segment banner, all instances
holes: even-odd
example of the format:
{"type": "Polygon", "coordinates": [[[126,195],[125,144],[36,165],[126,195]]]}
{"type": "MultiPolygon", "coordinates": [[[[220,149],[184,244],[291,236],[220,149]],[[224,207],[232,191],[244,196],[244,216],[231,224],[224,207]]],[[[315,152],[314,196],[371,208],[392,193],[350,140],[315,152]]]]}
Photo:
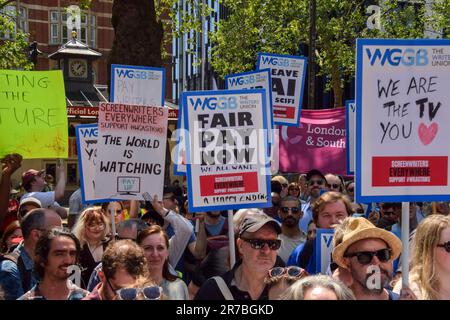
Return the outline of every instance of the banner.
{"type": "Polygon", "coordinates": [[[449,166],[450,147],[447,130],[450,111],[448,104],[450,100],[450,40],[401,40],[357,39],[357,55],[356,102],[357,106],[356,139],[356,201],[361,202],[381,202],[450,201],[449,166]]]}
{"type": "Polygon", "coordinates": [[[270,69],[272,82],[272,103],[274,124],[278,125],[295,126],[299,126],[300,115],[303,98],[304,87],[306,75],[307,58],[296,56],[283,55],[264,53],[258,53],[257,70],[270,69]]]}
{"type": "Polygon", "coordinates": [[[168,113],[168,109],[163,107],[142,106],[108,103],[101,103],[99,107],[99,130],[97,159],[95,179],[96,183],[95,196],[100,198],[131,200],[144,200],[143,193],[147,193],[152,197],[156,194],[161,200],[164,182],[164,177],[168,113]]]}
{"type": "Polygon", "coordinates": [[[187,146],[187,171],[189,212],[262,207],[271,206],[269,162],[267,155],[268,144],[266,134],[267,130],[265,91],[261,89],[245,90],[186,92],[182,94],[183,115],[188,133],[187,146]]]}
{"type": "Polygon", "coordinates": [[[95,197],[95,168],[97,161],[98,124],[84,124],[75,126],[76,134],[76,141],[78,153],[78,161],[80,177],[80,184],[82,196],[82,203],[92,203],[109,201],[109,199],[100,199],[95,197]]]}
{"type": "Polygon", "coordinates": [[[332,252],[333,248],[333,243],[334,229],[323,229],[317,228],[316,233],[316,239],[315,237],[316,245],[315,247],[316,251],[316,273],[327,274],[327,271],[330,265],[332,252]]]}
{"type": "Polygon", "coordinates": [[[111,102],[145,106],[164,106],[165,88],[165,68],[159,68],[139,66],[132,66],[112,64],[111,67],[111,102]]]}
{"type": "Polygon", "coordinates": [[[355,165],[355,128],[356,116],[355,118],[356,110],[356,105],[354,100],[347,100],[346,103],[346,144],[347,147],[346,150],[347,175],[354,175],[355,165]]]}
{"type": "Polygon", "coordinates": [[[43,158],[68,158],[68,127],[64,83],[61,70],[55,71],[30,71],[0,70],[0,157],[13,153],[20,153],[24,159],[43,158]]]}
{"type": "Polygon", "coordinates": [[[301,128],[280,126],[281,135],[280,140],[279,153],[280,171],[285,172],[290,172],[305,173],[314,168],[319,170],[324,173],[346,174],[346,149],[345,108],[337,108],[333,109],[311,110],[302,110],[301,117],[301,128]]]}

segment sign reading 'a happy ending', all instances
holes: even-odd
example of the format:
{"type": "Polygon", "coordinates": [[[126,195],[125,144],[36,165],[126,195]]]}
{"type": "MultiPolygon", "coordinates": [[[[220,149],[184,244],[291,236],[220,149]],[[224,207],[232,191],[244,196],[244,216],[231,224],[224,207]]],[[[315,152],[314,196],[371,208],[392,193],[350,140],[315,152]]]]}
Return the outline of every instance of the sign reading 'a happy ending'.
{"type": "Polygon", "coordinates": [[[450,116],[450,92],[449,88],[450,78],[450,40],[377,40],[359,39],[357,43],[357,88],[356,99],[357,107],[356,138],[356,167],[357,189],[356,196],[358,202],[395,201],[421,201],[450,200],[449,158],[450,154],[449,134],[447,129],[450,116]]]}

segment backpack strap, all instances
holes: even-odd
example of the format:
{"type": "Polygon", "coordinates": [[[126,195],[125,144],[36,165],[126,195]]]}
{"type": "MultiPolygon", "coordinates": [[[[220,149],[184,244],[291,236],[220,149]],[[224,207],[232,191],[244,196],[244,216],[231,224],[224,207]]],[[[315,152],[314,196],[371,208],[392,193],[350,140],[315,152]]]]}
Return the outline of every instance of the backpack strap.
{"type": "Polygon", "coordinates": [[[212,278],[216,283],[225,299],[226,300],[234,300],[234,298],[225,282],[222,277],[218,276],[216,276],[212,278]]]}
{"type": "Polygon", "coordinates": [[[31,280],[31,272],[27,270],[23,261],[23,260],[18,251],[14,251],[10,253],[2,256],[2,260],[9,260],[16,264],[18,268],[19,273],[21,277],[22,283],[22,288],[24,292],[24,293],[30,290],[31,280]]]}

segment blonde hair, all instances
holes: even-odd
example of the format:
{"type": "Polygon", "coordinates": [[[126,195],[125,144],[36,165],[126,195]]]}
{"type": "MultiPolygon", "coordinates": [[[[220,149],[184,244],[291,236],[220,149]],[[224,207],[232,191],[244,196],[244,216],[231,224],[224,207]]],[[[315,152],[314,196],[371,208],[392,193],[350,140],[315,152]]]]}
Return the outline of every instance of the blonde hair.
{"type": "Polygon", "coordinates": [[[439,243],[442,232],[445,228],[450,228],[450,217],[441,215],[431,215],[422,220],[422,221],[417,228],[412,244],[412,267],[410,281],[418,284],[421,291],[422,298],[425,300],[436,300],[439,296],[439,274],[436,273],[435,266],[435,250],[434,250],[439,243]]]}
{"type": "Polygon", "coordinates": [[[103,231],[103,239],[106,239],[106,237],[110,232],[110,225],[109,221],[101,207],[92,207],[86,209],[82,212],[73,229],[73,233],[79,240],[82,247],[87,243],[86,234],[86,226],[90,223],[99,219],[105,224],[105,228],[103,231]]]}

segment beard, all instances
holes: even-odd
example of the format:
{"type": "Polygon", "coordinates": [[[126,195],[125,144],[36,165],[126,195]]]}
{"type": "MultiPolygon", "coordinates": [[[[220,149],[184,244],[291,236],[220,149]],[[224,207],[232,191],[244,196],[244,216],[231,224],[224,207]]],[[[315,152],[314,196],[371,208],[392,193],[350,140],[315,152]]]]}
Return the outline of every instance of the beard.
{"type": "Polygon", "coordinates": [[[296,227],[294,226],[298,225],[299,220],[292,217],[288,217],[286,218],[282,221],[282,225],[283,224],[287,227],[296,227]]]}
{"type": "Polygon", "coordinates": [[[378,295],[382,293],[383,291],[388,285],[391,279],[389,272],[385,269],[384,269],[379,266],[375,266],[379,269],[379,273],[376,269],[372,272],[367,272],[366,276],[360,276],[352,267],[352,276],[354,280],[358,282],[367,293],[374,294],[378,295]]]}

